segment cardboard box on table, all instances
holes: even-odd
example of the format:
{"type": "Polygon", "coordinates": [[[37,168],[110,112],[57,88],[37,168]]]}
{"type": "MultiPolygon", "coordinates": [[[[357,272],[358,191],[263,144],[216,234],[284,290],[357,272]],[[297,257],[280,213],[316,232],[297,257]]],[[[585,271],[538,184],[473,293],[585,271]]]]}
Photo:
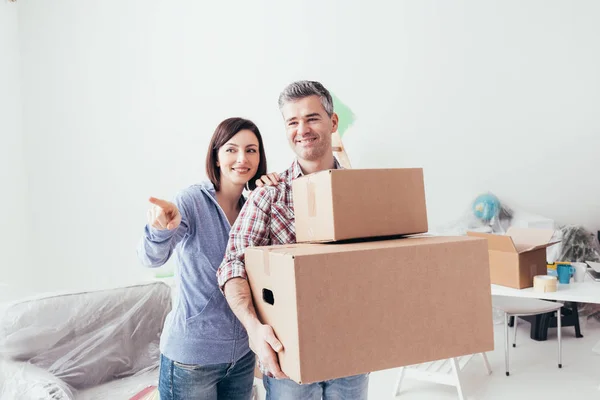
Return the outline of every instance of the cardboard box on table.
{"type": "Polygon", "coordinates": [[[285,348],[278,356],[283,371],[297,383],[310,383],[379,370],[493,350],[493,332],[487,244],[484,240],[466,237],[410,237],[406,238],[342,244],[302,244],[248,248],[246,252],[246,268],[258,317],[264,323],[271,325],[285,348]]]}
{"type": "Polygon", "coordinates": [[[533,277],[537,275],[547,275],[547,267],[546,248],[560,241],[551,241],[554,231],[550,229],[517,228],[512,227],[507,230],[506,235],[472,232],[466,233],[472,237],[487,238],[489,251],[489,260],[491,283],[519,289],[533,287],[533,277]]]}
{"type": "Polygon", "coordinates": [[[294,180],[292,184],[294,205],[296,238],[297,242],[322,242],[395,235],[423,233],[428,231],[428,226],[423,175],[422,168],[405,168],[401,169],[350,169],[328,170],[307,175],[294,180]]]}

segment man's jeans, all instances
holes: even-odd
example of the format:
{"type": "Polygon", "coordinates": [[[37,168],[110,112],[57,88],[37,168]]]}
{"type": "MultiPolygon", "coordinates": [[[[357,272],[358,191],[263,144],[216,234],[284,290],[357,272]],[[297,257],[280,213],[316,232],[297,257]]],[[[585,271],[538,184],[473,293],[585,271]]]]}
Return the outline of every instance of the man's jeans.
{"type": "Polygon", "coordinates": [[[310,384],[300,385],[289,379],[281,380],[264,376],[263,381],[267,394],[266,400],[366,400],[368,395],[368,381],[369,379],[368,375],[359,375],[310,384]]]}
{"type": "Polygon", "coordinates": [[[255,362],[255,354],[250,352],[235,363],[204,365],[187,365],[174,362],[161,354],[159,384],[160,400],[250,400],[252,396],[255,362]]]}

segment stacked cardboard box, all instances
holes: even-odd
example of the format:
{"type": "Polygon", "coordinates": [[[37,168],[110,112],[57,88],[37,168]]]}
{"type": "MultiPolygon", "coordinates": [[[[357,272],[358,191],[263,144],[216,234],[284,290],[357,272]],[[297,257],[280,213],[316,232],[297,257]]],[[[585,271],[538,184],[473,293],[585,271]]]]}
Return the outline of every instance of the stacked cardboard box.
{"type": "Polygon", "coordinates": [[[330,170],[302,177],[293,182],[293,193],[296,235],[297,242],[328,242],[394,235],[423,233],[428,231],[428,225],[423,174],[423,169],[384,169],[330,170]]]}
{"type": "Polygon", "coordinates": [[[298,383],[307,383],[492,350],[493,340],[490,283],[487,243],[484,239],[467,237],[397,236],[427,232],[427,218],[422,169],[327,170],[300,178],[293,182],[296,236],[299,244],[250,248],[246,252],[246,267],[257,313],[262,322],[271,325],[286,349],[279,354],[280,365],[286,374],[298,383]]]}

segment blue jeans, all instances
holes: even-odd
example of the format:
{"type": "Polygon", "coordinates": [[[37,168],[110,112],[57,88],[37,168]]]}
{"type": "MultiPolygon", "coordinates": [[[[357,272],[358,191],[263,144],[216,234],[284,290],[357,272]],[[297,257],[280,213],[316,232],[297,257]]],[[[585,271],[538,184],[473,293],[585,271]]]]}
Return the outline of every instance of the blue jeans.
{"type": "Polygon", "coordinates": [[[160,400],[250,400],[252,396],[255,362],[255,354],[250,350],[244,357],[234,363],[206,365],[186,365],[175,362],[161,354],[159,384],[160,400]]]}
{"type": "Polygon", "coordinates": [[[301,385],[289,379],[279,380],[265,376],[263,378],[263,383],[267,392],[266,400],[362,400],[366,400],[368,396],[368,384],[369,376],[366,374],[331,380],[327,381],[301,385]]]}

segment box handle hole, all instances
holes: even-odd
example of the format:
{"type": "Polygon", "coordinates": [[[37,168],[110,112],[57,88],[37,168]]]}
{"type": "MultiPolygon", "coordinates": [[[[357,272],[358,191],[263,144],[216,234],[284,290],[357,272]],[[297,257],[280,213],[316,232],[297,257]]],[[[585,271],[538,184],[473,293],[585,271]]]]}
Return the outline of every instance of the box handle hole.
{"type": "Polygon", "coordinates": [[[274,298],[273,293],[271,290],[267,289],[263,289],[262,292],[262,296],[264,301],[269,304],[272,305],[274,305],[274,298]]]}

